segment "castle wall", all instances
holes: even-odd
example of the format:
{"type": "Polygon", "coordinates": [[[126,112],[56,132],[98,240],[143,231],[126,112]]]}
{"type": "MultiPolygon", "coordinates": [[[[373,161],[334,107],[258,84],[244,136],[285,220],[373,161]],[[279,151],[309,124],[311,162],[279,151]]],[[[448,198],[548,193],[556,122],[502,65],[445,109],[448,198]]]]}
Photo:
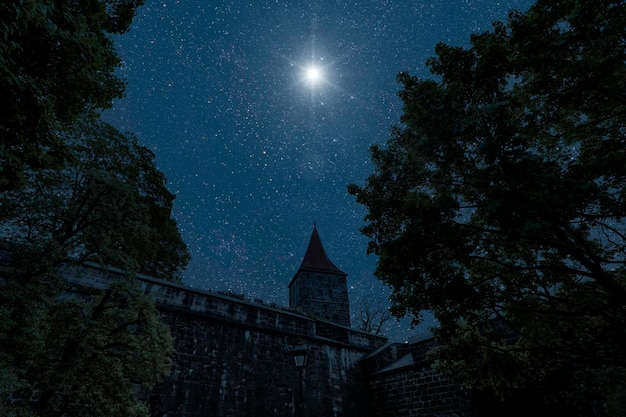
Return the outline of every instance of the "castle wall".
{"type": "Polygon", "coordinates": [[[292,416],[297,399],[297,373],[289,350],[303,341],[310,353],[304,376],[304,407],[306,415],[327,416],[353,416],[366,415],[364,410],[357,411],[358,391],[353,389],[361,383],[358,362],[363,351],[313,338],[301,338],[294,334],[267,332],[245,326],[234,326],[197,316],[174,313],[165,313],[164,317],[172,329],[175,339],[176,352],[174,356],[175,369],[171,376],[156,389],[151,398],[153,416],[183,417],[192,416],[292,416]]]}
{"type": "Polygon", "coordinates": [[[369,387],[372,393],[372,413],[374,417],[396,416],[401,417],[430,416],[444,416],[467,417],[472,416],[470,408],[471,397],[467,391],[462,390],[456,382],[437,373],[431,367],[431,362],[426,358],[426,354],[434,345],[433,339],[425,339],[398,346],[390,346],[374,355],[369,355],[365,359],[368,368],[373,368],[368,364],[375,362],[381,363],[377,359],[382,356],[389,356],[392,350],[395,360],[380,368],[375,366],[376,371],[371,373],[369,387]]]}
{"type": "MultiPolygon", "coordinates": [[[[309,359],[304,376],[304,415],[343,417],[369,416],[371,410],[364,394],[366,380],[361,370],[360,361],[363,356],[386,343],[385,338],[330,323],[309,318],[297,313],[274,308],[139,275],[139,282],[144,291],[153,297],[163,319],[170,327],[175,340],[174,367],[172,374],[154,389],[149,399],[152,415],[162,417],[251,416],[293,416],[298,390],[298,376],[290,350],[301,343],[307,346],[309,359]]],[[[111,270],[94,268],[80,274],[81,283],[104,288],[111,279],[111,270]]]]}
{"type": "Polygon", "coordinates": [[[458,385],[451,381],[442,377],[430,368],[409,367],[409,368],[374,375],[371,380],[371,389],[374,394],[373,407],[373,416],[378,417],[393,416],[398,417],[421,416],[450,416],[463,417],[470,416],[468,407],[469,396],[459,389],[458,385]]]}

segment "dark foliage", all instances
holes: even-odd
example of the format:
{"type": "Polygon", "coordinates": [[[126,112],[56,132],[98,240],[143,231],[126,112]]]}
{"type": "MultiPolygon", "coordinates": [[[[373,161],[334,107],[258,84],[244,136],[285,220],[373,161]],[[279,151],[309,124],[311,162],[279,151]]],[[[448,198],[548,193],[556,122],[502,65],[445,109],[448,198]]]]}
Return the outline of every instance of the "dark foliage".
{"type": "Polygon", "coordinates": [[[394,313],[400,316],[408,314],[419,321],[421,311],[432,310],[440,324],[435,333],[442,344],[434,353],[440,368],[461,378],[469,387],[495,389],[502,397],[524,386],[538,386],[546,398],[558,398],[593,409],[593,413],[617,416],[626,413],[626,275],[626,4],[621,1],[540,0],[527,13],[512,12],[507,23],[495,23],[492,31],[473,35],[468,49],[439,44],[428,64],[436,80],[421,80],[402,72],[399,77],[405,114],[385,146],[371,147],[376,169],[364,186],[349,185],[349,190],[368,211],[363,233],[370,238],[369,251],[378,255],[377,276],[393,288],[394,313]]]}

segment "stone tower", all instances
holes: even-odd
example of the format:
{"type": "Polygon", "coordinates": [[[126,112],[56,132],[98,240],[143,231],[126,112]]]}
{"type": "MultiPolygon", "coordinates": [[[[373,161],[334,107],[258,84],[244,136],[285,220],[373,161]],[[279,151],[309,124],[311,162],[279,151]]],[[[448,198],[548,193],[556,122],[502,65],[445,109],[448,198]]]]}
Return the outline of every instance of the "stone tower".
{"type": "Polygon", "coordinates": [[[343,326],[350,326],[350,317],[346,278],[347,274],[341,271],[327,256],[315,225],[301,265],[289,284],[289,306],[294,309],[343,326]]]}

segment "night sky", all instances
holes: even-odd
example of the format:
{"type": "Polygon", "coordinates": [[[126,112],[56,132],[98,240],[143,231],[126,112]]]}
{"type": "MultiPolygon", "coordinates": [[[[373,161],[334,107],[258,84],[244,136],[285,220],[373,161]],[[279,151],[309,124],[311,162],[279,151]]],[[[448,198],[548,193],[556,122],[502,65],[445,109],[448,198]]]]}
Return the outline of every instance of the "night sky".
{"type": "MultiPolygon", "coordinates": [[[[129,32],[115,40],[123,61],[120,73],[127,81],[126,96],[105,113],[105,119],[120,129],[136,134],[142,143],[155,152],[159,169],[166,174],[169,189],[177,195],[173,213],[193,258],[184,274],[184,283],[199,289],[228,291],[283,306],[288,305],[288,283],[298,269],[315,222],[329,258],[346,273],[353,314],[363,299],[386,300],[390,292],[374,276],[376,258],[366,254],[367,240],[359,231],[366,211],[345,191],[348,183],[362,184],[374,168],[368,153],[369,145],[385,142],[402,111],[395,75],[402,70],[423,78],[430,77],[425,64],[438,41],[457,46],[468,46],[469,34],[489,30],[493,20],[505,20],[509,9],[528,9],[530,0],[319,1],[309,0],[238,1],[145,0],[129,32]],[[315,66],[318,78],[308,77],[315,66]]],[[[407,319],[387,330],[394,340],[403,340],[421,330],[408,330],[407,319]]]]}

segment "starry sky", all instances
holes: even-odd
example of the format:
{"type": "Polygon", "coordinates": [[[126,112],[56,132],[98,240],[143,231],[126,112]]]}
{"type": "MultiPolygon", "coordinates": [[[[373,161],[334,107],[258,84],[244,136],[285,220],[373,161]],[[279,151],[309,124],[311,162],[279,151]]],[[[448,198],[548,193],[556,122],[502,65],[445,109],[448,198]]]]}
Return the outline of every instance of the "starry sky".
{"type": "MultiPolygon", "coordinates": [[[[284,306],[288,304],[287,286],[301,262],[315,222],[329,258],[348,275],[348,289],[353,315],[364,300],[385,305],[390,292],[374,277],[376,256],[366,254],[367,240],[359,231],[366,211],[345,190],[348,183],[362,184],[374,169],[368,150],[371,145],[385,142],[402,111],[395,75],[403,70],[426,79],[431,76],[424,64],[440,41],[457,46],[469,46],[469,34],[489,30],[494,20],[505,20],[510,9],[528,10],[531,0],[353,0],[349,1],[283,0],[145,0],[129,32],[114,39],[122,60],[120,74],[127,82],[126,96],[104,113],[104,119],[120,129],[137,135],[141,143],[154,151],[159,169],[167,176],[169,189],[177,195],[173,214],[192,255],[183,283],[203,290],[226,291],[284,306]],[[311,68],[319,72],[316,79],[309,77],[311,68]]],[[[409,328],[409,320],[400,320],[386,330],[390,337],[400,341],[421,330],[409,328]]]]}

